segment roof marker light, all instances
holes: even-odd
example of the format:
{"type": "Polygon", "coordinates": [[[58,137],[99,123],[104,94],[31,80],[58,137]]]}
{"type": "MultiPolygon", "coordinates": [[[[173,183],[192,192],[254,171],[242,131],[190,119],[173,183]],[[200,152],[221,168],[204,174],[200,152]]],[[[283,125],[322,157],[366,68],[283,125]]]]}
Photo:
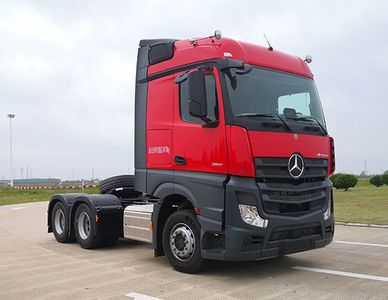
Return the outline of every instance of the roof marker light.
{"type": "Polygon", "coordinates": [[[309,64],[312,62],[312,56],[311,55],[307,55],[304,61],[309,64]]]}
{"type": "Polygon", "coordinates": [[[222,36],[222,34],[220,30],[215,30],[214,35],[214,36],[216,40],[220,40],[222,36]]]}

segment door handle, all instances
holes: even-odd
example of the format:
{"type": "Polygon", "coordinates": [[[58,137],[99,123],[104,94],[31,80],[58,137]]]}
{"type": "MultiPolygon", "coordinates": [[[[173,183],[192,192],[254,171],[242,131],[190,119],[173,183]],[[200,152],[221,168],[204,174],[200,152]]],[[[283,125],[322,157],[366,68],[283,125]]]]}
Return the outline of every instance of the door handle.
{"type": "Polygon", "coordinates": [[[174,161],[176,165],[186,165],[186,159],[184,157],[180,156],[175,156],[174,161]]]}

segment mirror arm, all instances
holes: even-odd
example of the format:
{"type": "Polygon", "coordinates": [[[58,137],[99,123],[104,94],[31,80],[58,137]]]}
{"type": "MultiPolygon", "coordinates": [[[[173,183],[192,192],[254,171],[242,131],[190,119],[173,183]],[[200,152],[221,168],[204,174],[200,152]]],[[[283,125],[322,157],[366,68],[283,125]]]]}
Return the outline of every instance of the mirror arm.
{"type": "Polygon", "coordinates": [[[186,72],[180,75],[174,79],[174,83],[179,84],[187,79],[187,76],[190,71],[186,71],[186,72]]]}
{"type": "Polygon", "coordinates": [[[209,119],[209,122],[205,122],[202,126],[204,128],[214,128],[218,126],[219,125],[219,121],[218,120],[214,121],[210,121],[209,119]]]}
{"type": "Polygon", "coordinates": [[[206,123],[212,122],[212,120],[208,119],[210,118],[204,117],[200,117],[200,119],[206,123]]]}
{"type": "MultiPolygon", "coordinates": [[[[180,75],[174,79],[174,83],[179,84],[187,79],[188,74],[193,71],[191,70],[189,70],[184,73],[180,75]]],[[[197,67],[198,70],[213,70],[213,66],[203,65],[197,67]]]]}
{"type": "Polygon", "coordinates": [[[236,74],[243,75],[243,74],[247,74],[252,71],[252,66],[248,64],[247,64],[243,63],[245,64],[240,68],[237,68],[236,70],[236,74]]]}
{"type": "Polygon", "coordinates": [[[209,70],[213,70],[213,66],[207,65],[201,65],[197,67],[198,70],[203,71],[209,70]]]}

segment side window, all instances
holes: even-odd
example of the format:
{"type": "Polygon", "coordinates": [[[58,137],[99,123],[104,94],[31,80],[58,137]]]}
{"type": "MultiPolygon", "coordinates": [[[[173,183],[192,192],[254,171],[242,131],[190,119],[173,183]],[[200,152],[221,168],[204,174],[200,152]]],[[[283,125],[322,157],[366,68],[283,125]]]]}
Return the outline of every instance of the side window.
{"type": "MultiPolygon", "coordinates": [[[[218,111],[217,96],[215,78],[213,74],[207,74],[205,77],[206,90],[207,98],[207,105],[208,105],[207,109],[208,113],[207,118],[213,121],[218,120],[218,111]]],[[[199,118],[194,117],[189,114],[188,107],[188,87],[187,80],[180,83],[179,91],[180,95],[180,112],[182,120],[189,122],[203,124],[204,122],[199,118]]]]}

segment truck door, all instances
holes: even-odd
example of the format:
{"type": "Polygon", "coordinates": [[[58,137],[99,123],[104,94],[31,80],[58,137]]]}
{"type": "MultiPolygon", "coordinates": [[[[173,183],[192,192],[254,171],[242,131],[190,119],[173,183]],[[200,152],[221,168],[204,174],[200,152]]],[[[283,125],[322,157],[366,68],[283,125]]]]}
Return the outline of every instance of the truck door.
{"type": "MultiPolygon", "coordinates": [[[[173,131],[173,142],[174,146],[173,153],[173,162],[175,170],[217,173],[222,174],[226,174],[227,170],[227,157],[226,138],[224,116],[224,108],[222,98],[221,87],[217,70],[213,69],[204,71],[206,75],[205,77],[208,111],[207,118],[213,121],[218,121],[218,125],[209,128],[202,126],[206,123],[199,118],[191,116],[188,109],[188,83],[186,79],[174,85],[174,108],[173,131]]],[[[177,77],[182,75],[184,73],[179,73],[177,77]]]]}

